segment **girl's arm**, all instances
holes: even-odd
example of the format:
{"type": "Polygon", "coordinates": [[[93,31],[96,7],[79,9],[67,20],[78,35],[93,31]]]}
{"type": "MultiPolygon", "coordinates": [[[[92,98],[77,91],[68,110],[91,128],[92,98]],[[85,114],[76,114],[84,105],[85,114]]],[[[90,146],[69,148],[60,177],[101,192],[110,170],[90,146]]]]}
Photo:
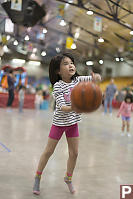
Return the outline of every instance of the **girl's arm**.
{"type": "Polygon", "coordinates": [[[71,112],[72,111],[72,107],[70,106],[62,106],[61,109],[61,111],[67,112],[71,112]]]}
{"type": "Polygon", "coordinates": [[[124,106],[124,100],[121,104],[120,108],[118,112],[117,117],[119,117],[124,106]]]}
{"type": "Polygon", "coordinates": [[[133,102],[132,105],[131,109],[133,112],[133,102]]]}

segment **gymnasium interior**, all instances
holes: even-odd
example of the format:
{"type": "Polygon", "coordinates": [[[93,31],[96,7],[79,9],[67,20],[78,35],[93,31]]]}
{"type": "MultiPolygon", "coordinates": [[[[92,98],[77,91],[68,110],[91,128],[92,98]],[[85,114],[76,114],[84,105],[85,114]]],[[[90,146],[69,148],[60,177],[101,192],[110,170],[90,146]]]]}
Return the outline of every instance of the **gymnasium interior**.
{"type": "MultiPolygon", "coordinates": [[[[133,113],[131,111],[130,130],[130,137],[126,132],[126,127],[124,135],[121,134],[122,125],[122,121],[121,117],[117,117],[121,105],[124,100],[127,93],[133,96],[133,5],[132,0],[28,0],[1,0],[0,3],[0,155],[1,159],[0,164],[0,199],[33,199],[37,198],[42,199],[88,199],[115,199],[122,198],[122,186],[125,185],[128,189],[133,183],[133,113]],[[75,62],[77,72],[82,76],[90,76],[92,72],[100,74],[102,80],[96,84],[100,88],[102,95],[102,99],[97,110],[90,112],[81,114],[81,122],[79,122],[79,149],[77,161],[73,176],[73,182],[76,192],[73,194],[70,193],[67,186],[64,182],[64,176],[66,171],[68,156],[68,146],[64,133],[53,154],[50,158],[43,172],[41,179],[41,191],[40,195],[33,194],[33,187],[37,166],[41,155],[47,143],[50,130],[55,109],[55,100],[53,96],[53,89],[49,77],[49,65],[52,58],[66,52],[73,55],[75,62]],[[112,112],[109,112],[109,104],[107,107],[107,113],[104,112],[104,105],[107,88],[110,82],[112,78],[116,89],[112,102],[112,112]],[[11,107],[7,107],[8,97],[8,88],[7,77],[10,70],[14,71],[15,76],[14,89],[14,99],[11,107]],[[21,85],[25,88],[23,107],[19,108],[19,91],[21,85]]],[[[133,192],[126,189],[123,198],[129,199],[133,197],[133,192]]]]}

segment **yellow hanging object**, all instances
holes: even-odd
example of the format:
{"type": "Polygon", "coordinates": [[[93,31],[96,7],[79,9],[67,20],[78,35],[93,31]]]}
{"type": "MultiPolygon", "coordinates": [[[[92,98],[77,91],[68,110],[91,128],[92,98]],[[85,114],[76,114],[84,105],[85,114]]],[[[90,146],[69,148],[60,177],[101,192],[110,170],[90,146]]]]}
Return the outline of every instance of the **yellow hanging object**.
{"type": "Polygon", "coordinates": [[[71,47],[73,43],[73,38],[71,37],[67,37],[66,42],[66,49],[71,49],[71,47]]]}

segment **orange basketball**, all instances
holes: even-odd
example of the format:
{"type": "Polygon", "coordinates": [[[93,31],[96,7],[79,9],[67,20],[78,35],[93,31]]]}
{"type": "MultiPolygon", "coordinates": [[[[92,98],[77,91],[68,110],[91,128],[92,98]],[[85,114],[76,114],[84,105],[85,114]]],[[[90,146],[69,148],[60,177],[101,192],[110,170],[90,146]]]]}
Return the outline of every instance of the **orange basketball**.
{"type": "Polygon", "coordinates": [[[101,90],[98,85],[94,84],[96,83],[88,82],[80,82],[72,89],[71,96],[71,101],[73,109],[74,110],[78,112],[91,112],[96,110],[97,109],[98,109],[102,102],[102,94],[101,90]]]}

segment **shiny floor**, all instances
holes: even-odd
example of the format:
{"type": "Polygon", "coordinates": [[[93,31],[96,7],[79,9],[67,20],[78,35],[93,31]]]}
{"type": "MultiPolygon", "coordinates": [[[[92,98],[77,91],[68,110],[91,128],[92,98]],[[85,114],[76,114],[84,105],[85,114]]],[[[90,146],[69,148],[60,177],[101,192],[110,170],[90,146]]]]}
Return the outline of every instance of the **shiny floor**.
{"type": "MultiPolygon", "coordinates": [[[[73,178],[73,182],[77,191],[75,195],[71,195],[63,181],[63,179],[66,169],[67,156],[68,157],[66,140],[64,134],[58,145],[54,154],[49,161],[47,166],[43,174],[41,184],[41,196],[36,196],[32,194],[32,189],[35,173],[40,156],[47,142],[47,139],[51,124],[53,112],[51,110],[47,111],[24,110],[24,111],[21,115],[16,108],[12,113],[8,112],[4,109],[0,108],[0,199],[33,199],[37,198],[42,199],[69,199],[73,198],[78,199],[116,199],[120,198],[120,184],[133,184],[133,137],[122,136],[120,135],[121,119],[116,117],[117,111],[113,109],[113,114],[111,117],[108,113],[106,116],[102,115],[102,106],[97,112],[82,116],[83,121],[79,124],[80,134],[80,139],[79,154],[77,164],[73,178]]],[[[133,134],[133,123],[131,120],[131,130],[133,134]]]]}

